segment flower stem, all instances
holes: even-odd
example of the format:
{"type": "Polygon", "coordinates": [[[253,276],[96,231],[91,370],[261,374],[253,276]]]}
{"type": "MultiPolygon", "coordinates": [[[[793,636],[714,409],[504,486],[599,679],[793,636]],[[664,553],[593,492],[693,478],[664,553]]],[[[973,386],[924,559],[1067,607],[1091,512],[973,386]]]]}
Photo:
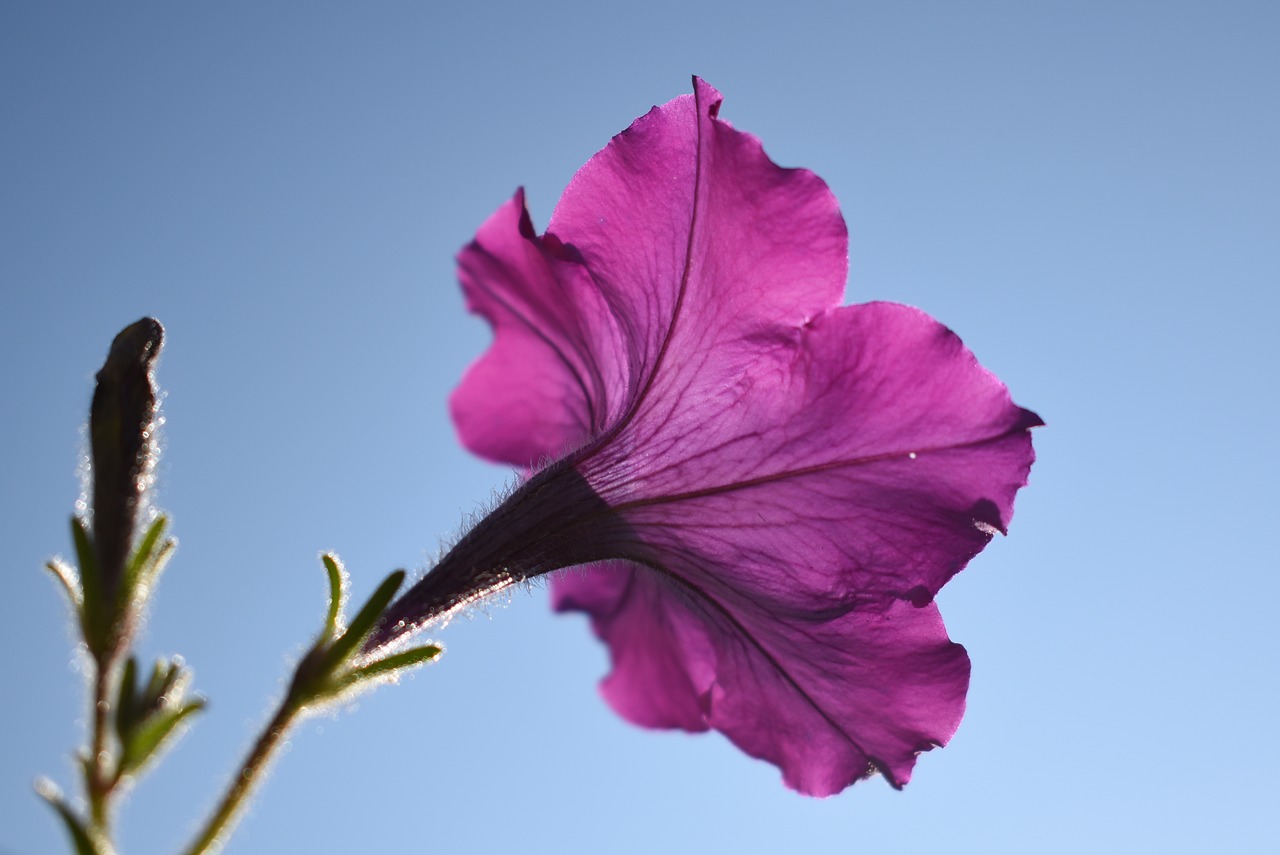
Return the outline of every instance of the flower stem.
{"type": "Polygon", "coordinates": [[[111,759],[109,741],[111,685],[112,668],[110,654],[94,657],[94,689],[92,697],[92,732],[85,772],[85,785],[90,807],[91,825],[102,840],[110,841],[110,818],[111,798],[115,782],[107,765],[111,759]]]}
{"type": "Polygon", "coordinates": [[[303,707],[291,691],[283,700],[275,715],[261,734],[231,782],[218,807],[192,845],[185,851],[186,855],[198,855],[221,847],[242,810],[247,804],[248,796],[264,776],[273,755],[303,707]]]}

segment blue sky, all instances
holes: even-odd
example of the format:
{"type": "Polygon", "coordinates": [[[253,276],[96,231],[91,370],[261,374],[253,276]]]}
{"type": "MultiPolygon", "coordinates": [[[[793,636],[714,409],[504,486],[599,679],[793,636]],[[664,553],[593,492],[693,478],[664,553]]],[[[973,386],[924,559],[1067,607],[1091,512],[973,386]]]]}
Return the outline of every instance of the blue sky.
{"type": "Polygon", "coordinates": [[[617,720],[595,693],[608,659],[580,617],[551,616],[542,589],[518,593],[437,634],[449,649],[440,663],[301,727],[227,852],[558,852],[855,851],[1015,853],[1262,851],[1274,847],[1280,652],[1273,628],[1280,576],[1268,533],[1275,528],[1277,316],[1280,284],[1279,6],[1265,2],[632,4],[538,4],[136,4],[126,7],[7,4],[0,9],[0,408],[0,532],[8,591],[1,601],[0,853],[60,852],[63,834],[29,789],[39,773],[68,786],[85,707],[64,607],[41,565],[69,548],[65,521],[80,491],[77,464],[92,378],[115,331],[146,313],[161,318],[170,334],[158,376],[167,393],[159,501],[182,545],[162,584],[140,651],[186,656],[210,710],[130,797],[120,822],[124,852],[171,852],[186,839],[241,754],[324,612],[320,549],[339,552],[363,595],[394,567],[417,568],[512,476],[458,448],[443,403],[489,333],[462,309],[451,258],[488,214],[523,184],[540,226],[576,168],[640,113],[687,90],[695,72],[724,92],[723,117],[760,137],[775,161],[816,170],[839,197],[852,236],[849,298],[916,304],[950,326],[1047,424],[1009,537],[992,544],[939,598],[950,631],[975,662],[967,716],[951,745],[924,757],[904,793],[873,780],[822,802],[789,793],[773,767],[747,758],[719,737],[646,732],[617,720]]]}

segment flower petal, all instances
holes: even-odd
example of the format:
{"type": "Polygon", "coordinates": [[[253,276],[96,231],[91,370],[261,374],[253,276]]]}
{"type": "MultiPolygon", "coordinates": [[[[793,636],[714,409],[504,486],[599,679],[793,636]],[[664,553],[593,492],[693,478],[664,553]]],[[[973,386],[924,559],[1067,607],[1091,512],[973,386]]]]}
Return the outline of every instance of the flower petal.
{"type": "Polygon", "coordinates": [[[612,561],[564,572],[554,577],[553,600],[556,610],[577,610],[590,613],[596,634],[609,642],[613,655],[612,673],[602,681],[601,692],[617,712],[635,724],[655,728],[675,728],[693,732],[709,730],[707,692],[714,678],[714,654],[706,626],[692,616],[677,597],[664,590],[666,583],[656,574],[637,569],[627,562],[612,561]]]}
{"type": "Polygon", "coordinates": [[[622,402],[627,385],[616,323],[584,268],[551,239],[536,237],[525,206],[521,190],[482,226],[474,240],[459,255],[459,275],[470,310],[483,316],[494,328],[494,344],[471,368],[451,399],[451,411],[461,439],[470,450],[489,459],[526,467],[578,444],[608,421],[610,401],[622,402]]]}
{"type": "Polygon", "coordinates": [[[571,573],[556,577],[556,608],[589,611],[596,634],[609,645],[614,657],[614,669],[601,685],[601,692],[616,712],[638,725],[699,731],[714,726],[748,754],[778,764],[787,785],[807,795],[828,796],[879,770],[896,788],[908,783],[916,754],[945,743],[961,722],[970,664],[962,646],[949,642],[936,607],[896,603],[883,613],[854,611],[830,621],[778,620],[778,616],[751,604],[736,616],[714,609],[706,600],[672,585],[670,577],[619,563],[592,569],[585,578],[571,573]]]}
{"type": "Polygon", "coordinates": [[[577,173],[559,202],[547,231],[577,250],[621,328],[631,368],[633,401],[628,420],[659,422],[678,411],[681,401],[712,395],[779,337],[788,338],[803,322],[840,302],[847,276],[847,232],[835,199],[823,181],[808,170],[780,168],[766,156],[758,139],[717,119],[721,94],[701,80],[695,80],[695,93],[656,107],[613,140],[577,173]]]}

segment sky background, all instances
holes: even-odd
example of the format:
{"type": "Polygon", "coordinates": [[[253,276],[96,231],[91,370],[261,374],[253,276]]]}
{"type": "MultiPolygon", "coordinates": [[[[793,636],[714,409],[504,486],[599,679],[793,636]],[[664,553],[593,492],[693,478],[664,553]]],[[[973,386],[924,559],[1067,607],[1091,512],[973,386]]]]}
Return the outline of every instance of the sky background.
{"type": "Polygon", "coordinates": [[[169,334],[157,376],[166,392],[158,501],[182,544],[163,581],[139,651],[185,656],[210,709],[130,796],[119,821],[123,853],[173,852],[188,838],[268,714],[293,661],[320,626],[325,599],[319,550],[339,552],[363,597],[394,567],[425,568],[441,543],[512,477],[460,450],[447,417],[445,398],[490,336],[463,308],[451,260],[481,222],[522,184],[540,228],[575,169],[639,114],[688,90],[695,72],[724,92],[723,117],[760,137],[776,162],[816,170],[835,190],[851,232],[849,299],[916,304],[950,326],[1048,425],[1034,435],[1039,456],[1008,537],[995,542],[938,597],[950,631],[974,660],[967,716],[950,746],[923,756],[903,793],[874,778],[824,801],[786,791],[775,767],[747,758],[719,736],[644,732],[615,717],[595,691],[609,661],[581,616],[552,616],[542,589],[518,593],[436,635],[448,648],[441,662],[300,727],[226,852],[799,852],[1148,853],[1259,852],[1278,846],[1280,646],[1273,627],[1280,575],[1275,551],[1280,287],[1280,5],[1269,2],[794,3],[606,3],[4,4],[0,10],[0,580],[0,854],[65,852],[64,832],[30,789],[38,774],[69,788],[86,709],[64,603],[42,564],[70,550],[66,522],[81,489],[77,465],[93,377],[116,330],[146,314],[161,319],[169,334]]]}

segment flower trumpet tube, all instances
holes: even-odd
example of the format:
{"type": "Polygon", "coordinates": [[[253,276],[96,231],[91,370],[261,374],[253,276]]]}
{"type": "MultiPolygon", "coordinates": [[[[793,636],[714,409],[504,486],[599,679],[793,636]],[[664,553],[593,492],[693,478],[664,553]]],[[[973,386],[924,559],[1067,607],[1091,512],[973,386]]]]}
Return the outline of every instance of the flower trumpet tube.
{"type": "Polygon", "coordinates": [[[756,139],[719,119],[720,93],[696,78],[693,92],[648,112],[589,161],[567,187],[543,236],[536,233],[519,192],[489,219],[459,257],[460,278],[471,309],[493,325],[494,344],[468,372],[450,404],[462,440],[476,454],[521,467],[531,475],[395,605],[369,645],[381,647],[507,584],[570,567],[583,568],[551,577],[555,608],[586,612],[613,659],[601,692],[617,713],[642,726],[720,731],[747,753],[778,765],[789,787],[826,796],[878,771],[896,788],[908,782],[918,754],[949,741],[962,717],[969,677],[968,655],[946,633],[933,597],[1008,521],[1034,458],[1029,429],[1039,424],[946,328],[916,309],[886,302],[840,307],[847,274],[847,232],[835,199],[814,173],[774,165],[756,139]]]}

